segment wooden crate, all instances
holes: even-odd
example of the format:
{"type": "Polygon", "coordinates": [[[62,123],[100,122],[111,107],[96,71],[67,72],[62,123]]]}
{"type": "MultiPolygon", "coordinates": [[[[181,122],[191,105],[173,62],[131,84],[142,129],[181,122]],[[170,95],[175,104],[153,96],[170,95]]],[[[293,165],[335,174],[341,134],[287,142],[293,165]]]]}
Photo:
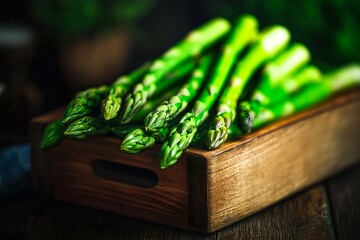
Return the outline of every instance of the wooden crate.
{"type": "Polygon", "coordinates": [[[61,116],[61,111],[57,111],[35,118],[31,123],[31,138],[33,151],[32,168],[34,189],[38,192],[59,200],[153,222],[169,225],[179,228],[205,232],[213,232],[263,209],[351,165],[360,159],[360,91],[357,90],[337,97],[319,106],[269,125],[244,137],[228,142],[218,149],[211,151],[191,148],[186,151],[176,165],[164,170],[159,169],[157,161],[159,146],[135,155],[127,154],[119,151],[121,140],[113,137],[92,137],[85,140],[66,139],[60,146],[48,151],[40,151],[37,146],[43,130],[47,123],[61,116]]]}

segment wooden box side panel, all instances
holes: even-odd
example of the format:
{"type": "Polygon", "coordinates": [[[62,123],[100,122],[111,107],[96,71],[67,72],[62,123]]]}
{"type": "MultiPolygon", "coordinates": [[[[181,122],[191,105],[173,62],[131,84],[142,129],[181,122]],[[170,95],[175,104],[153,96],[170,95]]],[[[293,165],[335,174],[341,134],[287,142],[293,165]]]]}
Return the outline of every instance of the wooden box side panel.
{"type": "Polygon", "coordinates": [[[353,96],[352,102],[346,103],[343,97],[336,102],[322,107],[313,112],[308,112],[303,115],[283,121],[244,138],[241,143],[230,142],[223,149],[208,153],[208,201],[209,231],[213,231],[239,220],[272,204],[320,180],[345,168],[360,159],[360,102],[358,93],[353,96]]]}
{"type": "MultiPolygon", "coordinates": [[[[157,161],[158,145],[154,148],[135,155],[123,153],[118,149],[122,140],[111,137],[94,137],[79,141],[71,139],[67,139],[54,149],[44,152],[39,150],[34,142],[33,147],[33,172],[34,184],[47,187],[35,187],[39,192],[46,190],[47,194],[58,200],[64,201],[102,210],[127,216],[182,228],[188,228],[188,218],[187,163],[185,155],[175,167],[164,170],[159,169],[157,161]],[[158,181],[154,187],[140,187],[98,176],[94,171],[93,163],[97,160],[104,160],[108,162],[146,169],[156,174],[158,181]]],[[[38,131],[49,121],[42,121],[41,117],[32,123],[34,130],[38,131]]]]}

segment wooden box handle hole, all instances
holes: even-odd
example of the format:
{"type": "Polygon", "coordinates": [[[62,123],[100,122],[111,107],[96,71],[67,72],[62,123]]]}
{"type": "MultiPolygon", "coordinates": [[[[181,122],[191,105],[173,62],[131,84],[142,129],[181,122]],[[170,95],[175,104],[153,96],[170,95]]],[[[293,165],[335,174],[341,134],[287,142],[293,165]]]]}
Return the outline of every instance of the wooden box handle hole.
{"type": "Polygon", "coordinates": [[[91,165],[93,172],[99,177],[108,180],[122,183],[143,188],[151,188],[155,187],[158,183],[158,177],[155,172],[147,169],[113,162],[106,160],[99,159],[95,159],[91,165]]]}

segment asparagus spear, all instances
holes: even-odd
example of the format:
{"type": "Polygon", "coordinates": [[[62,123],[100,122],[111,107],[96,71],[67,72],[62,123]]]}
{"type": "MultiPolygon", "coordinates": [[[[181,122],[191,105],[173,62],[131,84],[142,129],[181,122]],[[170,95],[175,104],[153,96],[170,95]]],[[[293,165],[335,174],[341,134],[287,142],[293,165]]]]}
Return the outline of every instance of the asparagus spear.
{"type": "MultiPolygon", "coordinates": [[[[132,81],[138,81],[145,73],[148,67],[146,64],[131,73],[127,76],[121,77],[117,80],[115,88],[111,88],[107,86],[102,86],[98,88],[91,88],[79,93],[72,101],[66,111],[64,115],[66,116],[63,122],[68,124],[84,116],[88,115],[93,111],[95,107],[99,105],[100,100],[110,92],[110,89],[117,91],[122,89],[123,93],[124,93],[128,90],[132,83],[132,81]]],[[[195,61],[190,61],[183,64],[177,69],[167,74],[165,78],[167,81],[158,88],[156,92],[163,91],[167,87],[171,84],[178,82],[191,72],[195,65],[195,61]]],[[[121,102],[119,92],[117,96],[111,95],[111,99],[109,102],[109,94],[107,99],[102,104],[109,104],[112,106],[107,109],[116,115],[117,107],[120,107],[121,102]],[[117,101],[114,97],[118,98],[117,101]]],[[[111,118],[103,116],[107,120],[113,119],[113,114],[111,118]]],[[[154,102],[150,102],[149,105],[154,104],[154,102]]],[[[138,114],[143,118],[146,116],[138,114]]]]}
{"type": "Polygon", "coordinates": [[[286,47],[290,39],[290,35],[287,29],[281,26],[275,25],[263,31],[251,47],[243,59],[240,60],[230,78],[230,82],[225,89],[220,98],[217,109],[217,112],[213,122],[211,125],[207,135],[206,142],[208,149],[212,149],[216,148],[226,141],[228,134],[228,130],[231,124],[234,120],[236,116],[236,107],[239,98],[243,92],[246,85],[252,76],[261,65],[275,56],[286,47]]]}
{"type": "Polygon", "coordinates": [[[213,58],[214,58],[214,54],[206,54],[200,61],[199,65],[195,68],[186,84],[178,91],[176,95],[165,101],[153,111],[148,114],[145,119],[144,124],[146,132],[151,135],[154,135],[162,129],[167,127],[169,122],[181,113],[187,106],[196,96],[197,91],[199,90],[203,83],[206,77],[209,68],[213,58]]]}
{"type": "Polygon", "coordinates": [[[277,100],[273,97],[272,90],[277,86],[285,84],[290,76],[295,74],[295,73],[309,62],[311,57],[308,49],[303,44],[299,43],[293,43],[287,50],[265,66],[263,73],[258,85],[251,98],[251,100],[256,101],[263,105],[270,104],[271,101],[275,101],[277,100]]]}
{"type": "Polygon", "coordinates": [[[150,66],[151,62],[147,62],[142,65],[127,75],[121,76],[111,85],[110,91],[106,98],[102,100],[101,111],[102,115],[105,120],[109,120],[116,117],[121,107],[122,101],[122,97],[127,94],[131,87],[141,80],[148,70],[150,66]]]}
{"type": "MultiPolygon", "coordinates": [[[[118,114],[121,107],[122,99],[128,92],[132,86],[143,78],[149,68],[150,62],[145,64],[137,70],[135,70],[128,76],[121,77],[112,87],[110,92],[106,99],[103,100],[102,109],[103,118],[106,120],[114,119],[118,114]]],[[[166,88],[171,84],[177,83],[180,80],[187,76],[195,66],[195,61],[188,61],[183,64],[165,76],[164,83],[159,86],[156,91],[155,95],[159,92],[166,88]]]]}
{"type": "Polygon", "coordinates": [[[293,93],[297,91],[304,85],[310,82],[317,82],[322,80],[322,74],[321,70],[317,67],[313,65],[307,65],[298,71],[292,76],[289,77],[284,80],[282,84],[275,86],[273,90],[272,91],[271,98],[269,97],[268,105],[274,104],[275,103],[286,97],[288,95],[293,93]]]}
{"type": "Polygon", "coordinates": [[[40,149],[43,150],[47,150],[56,146],[64,139],[63,130],[64,132],[64,125],[61,120],[57,120],[52,122],[47,125],[44,131],[42,138],[40,142],[40,149]]]}
{"type": "MultiPolygon", "coordinates": [[[[94,117],[89,116],[85,116],[73,122],[66,128],[64,132],[65,136],[66,136],[78,139],[83,139],[89,136],[100,134],[104,134],[108,132],[113,128],[114,128],[116,132],[120,132],[120,127],[118,123],[118,119],[115,118],[109,121],[105,121],[102,117],[98,116],[94,117]]],[[[155,108],[162,101],[167,97],[171,96],[177,90],[176,88],[164,95],[158,98],[152,99],[144,105],[142,111],[138,113],[138,120],[143,120],[147,113],[155,108]]],[[[128,124],[123,126],[128,127],[128,124]]]]}
{"type": "Polygon", "coordinates": [[[62,121],[64,124],[68,124],[82,117],[90,114],[100,105],[101,99],[105,97],[110,91],[110,87],[106,85],[103,85],[99,87],[90,88],[80,92],[74,97],[67,107],[64,113],[64,117],[62,121]]]}
{"type": "Polygon", "coordinates": [[[342,67],[324,76],[323,81],[317,82],[312,82],[305,85],[301,91],[295,93],[287,100],[281,103],[275,105],[268,108],[264,107],[260,110],[258,115],[254,118],[254,128],[258,128],[268,123],[278,119],[300,111],[319,103],[340,92],[356,87],[360,87],[360,64],[351,64],[342,67]]]}
{"type": "Polygon", "coordinates": [[[168,137],[170,133],[170,129],[175,126],[176,117],[174,120],[169,123],[169,125],[163,128],[159,129],[159,131],[152,135],[148,134],[143,127],[139,126],[130,130],[125,136],[125,138],[121,145],[121,150],[128,153],[137,153],[145,149],[152,147],[155,143],[156,142],[161,142],[165,141],[168,137]],[[144,141],[148,140],[149,142],[147,143],[144,141]]]}
{"type": "Polygon", "coordinates": [[[180,87],[181,86],[174,86],[166,91],[165,93],[160,93],[159,96],[149,99],[143,106],[140,110],[141,111],[137,112],[133,119],[132,118],[131,122],[144,122],[144,121],[147,116],[148,115],[156,109],[165,101],[167,101],[179,91],[180,87]]]}
{"type": "Polygon", "coordinates": [[[70,137],[77,139],[83,139],[89,136],[96,135],[100,135],[105,134],[109,132],[110,128],[109,124],[107,124],[103,118],[99,116],[95,117],[87,116],[85,116],[73,122],[65,129],[64,134],[65,136],[70,137]]]}
{"type": "Polygon", "coordinates": [[[239,117],[238,122],[240,126],[244,132],[250,132],[253,126],[253,121],[255,117],[264,106],[268,106],[272,105],[271,103],[275,104],[287,98],[288,96],[297,91],[303,86],[311,82],[319,82],[322,78],[322,74],[318,68],[312,65],[310,65],[301,69],[295,74],[291,77],[285,79],[281,85],[275,86],[272,91],[271,96],[274,99],[268,101],[267,104],[257,101],[258,100],[244,101],[240,102],[238,110],[239,112],[239,117]]]}
{"type": "Polygon", "coordinates": [[[133,154],[140,152],[142,150],[152,147],[155,143],[155,139],[152,137],[147,135],[144,129],[140,128],[135,128],[137,129],[132,130],[125,138],[122,143],[120,149],[125,152],[133,154]]]}
{"type": "Polygon", "coordinates": [[[253,38],[256,33],[257,24],[255,19],[250,16],[246,16],[244,20],[240,20],[235,28],[226,40],[222,49],[222,53],[215,66],[215,69],[210,78],[205,89],[203,90],[190,111],[184,115],[177,126],[171,130],[168,140],[162,145],[160,153],[160,167],[163,169],[175,164],[182,154],[183,151],[188,147],[197,131],[198,127],[202,124],[209,115],[209,111],[214,104],[221,90],[226,82],[228,72],[235,58],[253,38]]]}
{"type": "Polygon", "coordinates": [[[218,42],[227,34],[230,28],[230,25],[228,21],[222,18],[216,18],[190,32],[183,40],[177,43],[160,57],[159,59],[155,60],[141,83],[137,84],[132,92],[127,97],[125,101],[125,107],[122,113],[122,123],[128,123],[146,101],[149,97],[153,95],[157,87],[165,82],[163,80],[165,75],[172,71],[182,63],[198,56],[211,46],[218,42]]]}

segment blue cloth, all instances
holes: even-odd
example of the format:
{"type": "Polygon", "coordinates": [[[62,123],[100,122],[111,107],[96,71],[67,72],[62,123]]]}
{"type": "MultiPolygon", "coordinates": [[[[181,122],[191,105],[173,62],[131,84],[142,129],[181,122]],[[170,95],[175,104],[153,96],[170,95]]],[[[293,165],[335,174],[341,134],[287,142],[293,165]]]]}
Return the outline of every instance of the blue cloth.
{"type": "Polygon", "coordinates": [[[31,147],[29,143],[25,143],[27,144],[14,145],[3,148],[0,149],[0,198],[9,197],[17,195],[23,192],[28,189],[31,185],[30,173],[31,165],[31,147]]]}

